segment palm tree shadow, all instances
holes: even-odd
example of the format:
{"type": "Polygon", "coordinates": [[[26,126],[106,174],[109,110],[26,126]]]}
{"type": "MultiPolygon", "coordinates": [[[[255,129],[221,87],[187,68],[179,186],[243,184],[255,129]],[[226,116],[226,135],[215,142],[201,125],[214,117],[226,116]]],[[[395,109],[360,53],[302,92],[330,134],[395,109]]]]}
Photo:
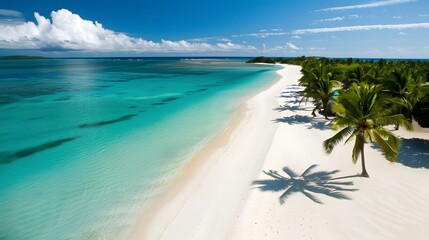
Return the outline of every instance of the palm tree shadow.
{"type": "Polygon", "coordinates": [[[312,117],[300,115],[296,114],[291,116],[274,119],[273,121],[277,123],[286,123],[290,125],[303,125],[301,124],[307,125],[308,129],[313,129],[324,130],[329,129],[329,122],[325,120],[321,119],[316,119],[312,117]]]}
{"type": "Polygon", "coordinates": [[[300,105],[296,106],[284,104],[286,105],[282,106],[281,106],[274,109],[275,111],[282,112],[287,111],[291,111],[293,112],[306,110],[306,108],[304,107],[298,106],[300,105]]]}
{"type": "MultiPolygon", "coordinates": [[[[429,140],[417,138],[405,139],[407,138],[402,138],[401,146],[397,157],[396,162],[412,168],[422,168],[429,169],[429,140]]],[[[372,144],[371,147],[380,151],[381,151],[379,146],[375,144],[372,144]]]]}
{"type": "Polygon", "coordinates": [[[335,178],[332,176],[340,171],[338,170],[327,172],[328,171],[312,172],[317,165],[313,165],[308,168],[300,175],[297,174],[287,167],[283,167],[283,171],[286,175],[284,176],[273,170],[267,171],[263,172],[272,179],[260,180],[254,181],[253,184],[262,191],[266,191],[277,192],[284,191],[279,198],[279,202],[283,204],[289,196],[295,193],[301,193],[303,194],[315,203],[322,204],[322,202],[315,196],[319,194],[339,199],[344,199],[351,200],[344,192],[353,192],[358,190],[349,187],[353,185],[352,181],[344,182],[338,181],[338,180],[347,178],[358,177],[359,175],[348,176],[335,178]]]}

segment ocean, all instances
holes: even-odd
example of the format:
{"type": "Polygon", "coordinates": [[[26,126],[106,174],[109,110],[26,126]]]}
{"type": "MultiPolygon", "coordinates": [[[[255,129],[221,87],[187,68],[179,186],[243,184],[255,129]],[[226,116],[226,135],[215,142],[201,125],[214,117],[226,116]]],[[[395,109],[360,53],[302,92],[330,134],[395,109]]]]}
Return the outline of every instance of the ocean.
{"type": "Polygon", "coordinates": [[[0,60],[0,240],[95,239],[123,239],[146,209],[167,186],[173,182],[178,172],[191,157],[229,123],[238,105],[251,95],[280,78],[275,74],[276,66],[244,64],[240,59],[110,58],[106,59],[64,59],[0,60]]]}

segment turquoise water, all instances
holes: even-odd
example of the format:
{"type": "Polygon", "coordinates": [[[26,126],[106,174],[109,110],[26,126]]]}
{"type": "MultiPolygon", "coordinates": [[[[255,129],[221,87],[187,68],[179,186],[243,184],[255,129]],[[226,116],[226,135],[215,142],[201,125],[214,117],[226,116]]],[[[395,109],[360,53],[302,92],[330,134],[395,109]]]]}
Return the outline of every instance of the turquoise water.
{"type": "Polygon", "coordinates": [[[0,240],[43,239],[120,239],[125,237],[148,205],[173,179],[177,172],[190,156],[227,124],[237,106],[246,96],[271,83],[277,78],[273,66],[251,65],[238,61],[214,60],[185,61],[177,59],[51,59],[41,60],[0,61],[0,240]]]}

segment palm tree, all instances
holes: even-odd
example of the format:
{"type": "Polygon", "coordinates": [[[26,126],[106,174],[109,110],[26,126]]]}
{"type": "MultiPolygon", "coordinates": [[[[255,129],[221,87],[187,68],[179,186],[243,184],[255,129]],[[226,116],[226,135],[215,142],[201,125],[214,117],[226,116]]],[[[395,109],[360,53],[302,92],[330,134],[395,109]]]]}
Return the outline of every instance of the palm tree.
{"type": "MultiPolygon", "coordinates": [[[[399,113],[403,113],[411,122],[413,109],[416,104],[423,95],[422,87],[423,87],[425,80],[423,75],[418,70],[414,70],[406,66],[402,69],[396,69],[391,72],[390,76],[387,80],[383,81],[383,85],[387,93],[394,97],[400,99],[400,104],[399,113]]],[[[398,129],[399,125],[396,125],[396,129],[398,129]]]]}
{"type": "Polygon", "coordinates": [[[402,114],[395,114],[395,109],[392,109],[391,105],[392,98],[381,93],[380,87],[363,83],[358,84],[354,83],[348,92],[343,92],[338,96],[337,103],[334,108],[337,117],[332,123],[333,130],[342,129],[332,137],[324,141],[323,145],[327,153],[331,153],[334,147],[346,137],[348,137],[345,143],[355,139],[354,147],[352,153],[353,162],[356,163],[359,156],[361,156],[362,170],[361,177],[369,177],[365,167],[364,146],[365,142],[376,142],[384,153],[387,160],[391,161],[395,161],[400,147],[400,139],[390,131],[383,127],[387,125],[394,124],[404,125],[411,130],[411,125],[402,114]]]}
{"type": "Polygon", "coordinates": [[[310,98],[314,99],[315,103],[315,107],[312,112],[312,115],[315,116],[315,111],[323,109],[323,113],[326,119],[328,114],[328,107],[329,101],[334,99],[335,93],[335,88],[339,86],[339,82],[334,79],[338,76],[338,71],[327,63],[323,62],[319,62],[314,65],[308,65],[303,68],[303,76],[300,80],[300,85],[305,87],[301,94],[306,101],[310,98]]]}
{"type": "Polygon", "coordinates": [[[363,82],[372,83],[374,80],[373,72],[371,67],[366,65],[362,66],[359,66],[347,72],[347,76],[345,80],[343,81],[344,83],[344,88],[346,88],[346,89],[350,87],[352,83],[358,83],[363,82]]]}

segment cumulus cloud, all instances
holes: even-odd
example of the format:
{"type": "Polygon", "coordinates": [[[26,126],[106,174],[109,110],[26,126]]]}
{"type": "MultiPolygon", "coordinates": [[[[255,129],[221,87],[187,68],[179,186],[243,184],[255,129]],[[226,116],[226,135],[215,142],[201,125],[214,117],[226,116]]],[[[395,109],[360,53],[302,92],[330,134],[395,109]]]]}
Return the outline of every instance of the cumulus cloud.
{"type": "Polygon", "coordinates": [[[290,38],[296,39],[300,39],[302,38],[298,35],[295,35],[290,38]]]}
{"type": "Polygon", "coordinates": [[[229,42],[225,43],[217,43],[216,46],[219,50],[252,50],[256,50],[256,48],[252,46],[245,46],[237,44],[231,43],[232,42],[229,42]]]}
{"type": "Polygon", "coordinates": [[[36,22],[27,22],[16,25],[9,25],[0,23],[0,49],[21,49],[52,50],[61,51],[65,50],[99,52],[200,52],[233,51],[237,50],[244,51],[254,51],[254,47],[231,43],[211,44],[203,42],[190,42],[183,40],[179,41],[161,40],[161,42],[155,42],[146,40],[139,38],[130,37],[125,34],[106,29],[100,23],[82,19],[79,15],[73,13],[65,9],[51,12],[51,17],[52,21],[36,12],[35,14],[36,22]]]}
{"type": "Polygon", "coordinates": [[[317,10],[320,11],[333,11],[350,10],[357,9],[370,8],[374,8],[387,6],[392,5],[402,4],[417,1],[415,0],[386,0],[384,1],[378,1],[369,3],[354,5],[343,6],[337,7],[328,8],[317,10]]]}
{"type": "Polygon", "coordinates": [[[304,29],[296,30],[292,31],[292,34],[298,34],[296,35],[311,33],[325,33],[334,32],[355,31],[381,30],[388,29],[393,30],[414,29],[419,29],[423,28],[425,29],[429,28],[429,23],[416,23],[412,24],[404,24],[382,25],[368,25],[352,26],[344,27],[322,28],[304,29]]]}

